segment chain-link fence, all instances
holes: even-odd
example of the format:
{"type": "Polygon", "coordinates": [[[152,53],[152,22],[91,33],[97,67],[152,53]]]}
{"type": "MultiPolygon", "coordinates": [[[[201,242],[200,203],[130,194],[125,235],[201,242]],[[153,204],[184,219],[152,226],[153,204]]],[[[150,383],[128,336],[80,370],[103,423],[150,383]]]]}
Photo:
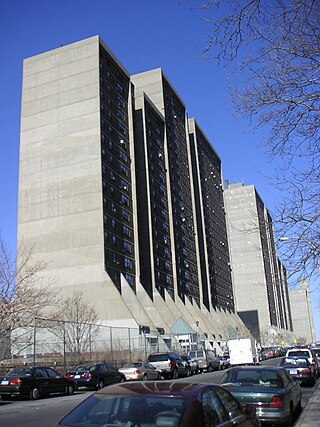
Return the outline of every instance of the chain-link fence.
{"type": "Polygon", "coordinates": [[[23,341],[18,339],[12,340],[12,357],[18,354],[20,357],[2,362],[2,366],[16,365],[19,363],[27,365],[38,365],[54,366],[63,373],[79,364],[103,362],[109,363],[118,368],[125,363],[141,360],[146,360],[149,354],[153,352],[172,351],[181,352],[181,347],[175,336],[171,334],[165,334],[160,330],[153,331],[145,326],[134,328],[110,326],[99,324],[91,324],[83,322],[72,322],[40,318],[36,318],[33,327],[24,328],[20,335],[24,337],[23,341]]]}

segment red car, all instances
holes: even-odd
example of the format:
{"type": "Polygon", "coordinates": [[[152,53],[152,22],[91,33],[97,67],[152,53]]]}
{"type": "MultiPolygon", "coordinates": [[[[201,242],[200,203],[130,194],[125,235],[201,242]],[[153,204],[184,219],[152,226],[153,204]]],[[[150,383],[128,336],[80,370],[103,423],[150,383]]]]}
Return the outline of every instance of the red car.
{"type": "Polygon", "coordinates": [[[260,425],[255,416],[255,407],[242,408],[238,402],[227,390],[216,384],[200,384],[187,382],[161,381],[140,381],[138,382],[128,382],[110,386],[95,393],[82,402],[60,421],[58,426],[65,427],[93,426],[97,427],[101,426],[108,427],[122,426],[167,427],[189,427],[240,426],[247,427],[260,425]]]}

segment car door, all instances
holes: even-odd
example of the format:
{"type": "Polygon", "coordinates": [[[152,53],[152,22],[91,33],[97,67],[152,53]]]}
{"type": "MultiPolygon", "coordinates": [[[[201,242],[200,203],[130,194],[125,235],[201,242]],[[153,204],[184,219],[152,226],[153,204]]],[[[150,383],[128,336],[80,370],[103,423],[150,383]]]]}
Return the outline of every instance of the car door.
{"type": "MultiPolygon", "coordinates": [[[[253,427],[251,426],[255,425],[253,419],[247,415],[243,414],[241,407],[239,403],[234,396],[233,396],[226,390],[222,388],[217,388],[216,393],[218,397],[221,401],[227,414],[229,420],[232,426],[253,427]]],[[[258,425],[258,422],[255,424],[258,425]]]]}
{"type": "Polygon", "coordinates": [[[117,383],[119,382],[120,374],[116,371],[118,370],[114,369],[111,365],[106,365],[108,364],[104,365],[104,369],[106,381],[105,385],[107,385],[117,383]]]}
{"type": "Polygon", "coordinates": [[[186,363],[178,354],[174,353],[173,352],[173,356],[176,362],[176,366],[178,367],[178,371],[180,375],[184,375],[186,372],[186,363]]]}
{"type": "Polygon", "coordinates": [[[154,380],[158,379],[159,374],[156,368],[149,363],[147,362],[146,362],[142,364],[147,373],[148,380],[154,380]]]}
{"type": "Polygon", "coordinates": [[[52,393],[56,393],[65,391],[66,386],[66,382],[65,380],[58,372],[51,368],[46,368],[47,373],[49,377],[50,387],[50,392],[52,393]]]}
{"type": "Polygon", "coordinates": [[[301,399],[301,390],[299,385],[288,373],[285,369],[284,369],[279,372],[279,373],[283,381],[284,387],[286,390],[286,400],[289,406],[291,399],[294,403],[295,409],[299,403],[301,399]]]}
{"type": "Polygon", "coordinates": [[[221,401],[217,396],[213,387],[207,387],[202,393],[201,397],[201,401],[203,409],[204,419],[204,427],[213,427],[217,425],[224,425],[229,426],[229,418],[225,410],[221,401]]]}
{"type": "Polygon", "coordinates": [[[49,394],[51,391],[51,386],[50,382],[49,377],[45,368],[37,367],[34,370],[35,386],[36,384],[39,388],[41,392],[41,394],[49,394]]]}

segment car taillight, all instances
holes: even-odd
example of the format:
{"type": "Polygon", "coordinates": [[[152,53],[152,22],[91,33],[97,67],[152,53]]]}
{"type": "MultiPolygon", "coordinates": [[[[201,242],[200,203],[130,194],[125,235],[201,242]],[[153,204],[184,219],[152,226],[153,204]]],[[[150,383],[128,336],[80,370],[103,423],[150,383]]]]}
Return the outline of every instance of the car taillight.
{"type": "Polygon", "coordinates": [[[172,367],[172,362],[170,360],[169,365],[169,369],[173,368],[172,367]]]}
{"type": "Polygon", "coordinates": [[[22,380],[20,379],[11,379],[9,384],[15,386],[21,385],[22,384],[22,380]]]}
{"type": "Polygon", "coordinates": [[[83,378],[91,378],[91,374],[89,373],[85,373],[80,376],[83,378]]]}
{"type": "Polygon", "coordinates": [[[281,397],[279,396],[273,396],[273,397],[269,405],[270,408],[279,408],[283,407],[283,401],[281,397]]]}
{"type": "Polygon", "coordinates": [[[311,364],[315,364],[315,361],[312,357],[311,364]]]}
{"type": "Polygon", "coordinates": [[[310,374],[311,370],[310,372],[310,369],[302,369],[298,371],[299,373],[304,374],[310,374]]]}
{"type": "Polygon", "coordinates": [[[74,378],[74,374],[66,374],[65,377],[66,379],[73,378],[74,378]]]}
{"type": "Polygon", "coordinates": [[[141,371],[140,370],[136,370],[135,372],[137,375],[141,374],[141,371]]]}

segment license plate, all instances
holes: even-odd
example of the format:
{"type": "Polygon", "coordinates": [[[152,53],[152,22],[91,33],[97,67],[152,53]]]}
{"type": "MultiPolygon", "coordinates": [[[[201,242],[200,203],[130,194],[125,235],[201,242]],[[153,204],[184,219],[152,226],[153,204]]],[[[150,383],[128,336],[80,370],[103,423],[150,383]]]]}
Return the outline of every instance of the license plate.
{"type": "Polygon", "coordinates": [[[2,380],[1,383],[1,385],[8,385],[9,383],[9,381],[7,380],[2,380]]]}
{"type": "Polygon", "coordinates": [[[292,369],[291,368],[289,372],[291,372],[289,373],[294,375],[297,374],[297,370],[292,369]]]}
{"type": "Polygon", "coordinates": [[[74,378],[77,379],[81,377],[80,375],[75,375],[74,378]]]}

